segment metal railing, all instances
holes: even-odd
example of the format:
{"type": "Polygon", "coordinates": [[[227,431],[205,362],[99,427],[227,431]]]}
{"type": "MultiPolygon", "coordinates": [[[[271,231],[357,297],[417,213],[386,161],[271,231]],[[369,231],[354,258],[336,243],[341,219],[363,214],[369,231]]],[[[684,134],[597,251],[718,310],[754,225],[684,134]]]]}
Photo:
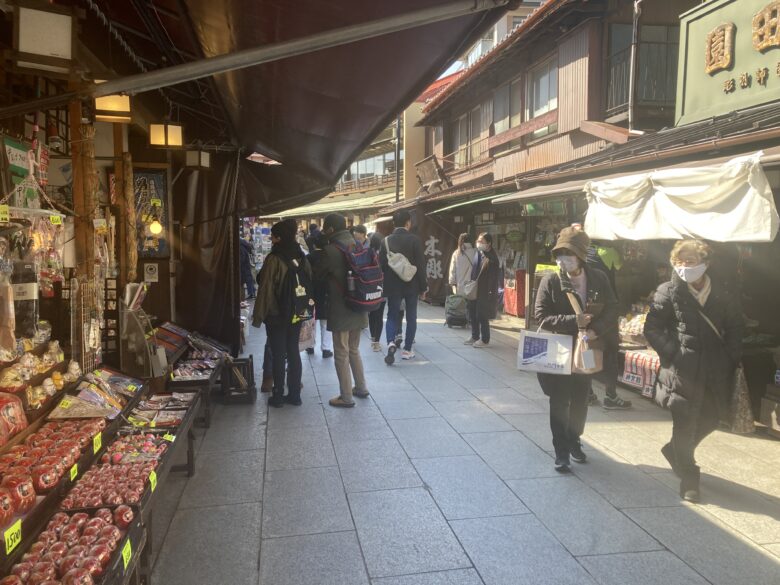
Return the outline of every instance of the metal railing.
{"type": "Polygon", "coordinates": [[[479,163],[489,158],[489,137],[471,142],[458,148],[455,152],[443,156],[444,167],[453,170],[462,170],[479,163]]]}
{"type": "MultiPolygon", "coordinates": [[[[334,186],[333,193],[357,191],[363,191],[371,189],[390,186],[394,186],[396,181],[394,173],[386,175],[376,175],[348,181],[341,181],[334,186]]],[[[400,182],[403,183],[403,177],[400,182]]]]}
{"type": "MultiPolygon", "coordinates": [[[[675,43],[663,43],[643,42],[638,45],[638,52],[636,98],[638,104],[654,106],[674,106],[676,97],[677,60],[679,45],[675,43]]],[[[628,107],[629,97],[631,48],[629,47],[609,57],[607,67],[607,90],[606,109],[608,114],[624,111],[628,107]]]]}

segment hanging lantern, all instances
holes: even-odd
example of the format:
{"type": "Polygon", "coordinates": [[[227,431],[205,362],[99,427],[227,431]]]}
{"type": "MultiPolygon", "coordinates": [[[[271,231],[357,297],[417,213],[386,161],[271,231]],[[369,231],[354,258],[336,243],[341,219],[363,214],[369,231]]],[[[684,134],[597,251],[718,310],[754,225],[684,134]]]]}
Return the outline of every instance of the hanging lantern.
{"type": "Polygon", "coordinates": [[[75,33],[73,9],[54,5],[48,2],[30,2],[14,7],[14,51],[13,56],[16,67],[23,70],[44,71],[60,75],[68,75],[71,70],[73,49],[75,42],[75,33]]]}
{"type": "Polygon", "coordinates": [[[150,146],[154,147],[171,149],[183,147],[183,125],[167,122],[159,124],[149,124],[149,130],[150,146]]]}
{"type": "Polygon", "coordinates": [[[162,225],[159,220],[155,219],[149,224],[149,229],[150,233],[154,235],[158,235],[162,233],[163,229],[162,225]]]}
{"type": "Polygon", "coordinates": [[[131,115],[130,96],[116,94],[95,98],[95,121],[114,123],[131,123],[131,115]]]}
{"type": "Polygon", "coordinates": [[[210,169],[210,153],[206,151],[199,151],[187,151],[186,156],[185,165],[190,168],[206,169],[210,169]]]}

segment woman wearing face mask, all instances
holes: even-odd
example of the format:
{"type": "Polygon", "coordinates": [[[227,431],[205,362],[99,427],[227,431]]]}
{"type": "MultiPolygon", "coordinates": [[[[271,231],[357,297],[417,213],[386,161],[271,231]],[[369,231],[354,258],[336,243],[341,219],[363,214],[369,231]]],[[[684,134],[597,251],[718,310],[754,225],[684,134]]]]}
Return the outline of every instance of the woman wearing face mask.
{"type": "MultiPolygon", "coordinates": [[[[590,341],[617,337],[618,305],[607,276],[603,272],[587,267],[586,260],[590,239],[584,231],[570,227],[562,230],[553,251],[560,272],[545,276],[540,284],[535,303],[535,316],[541,328],[556,333],[571,335],[574,341],[580,330],[585,331],[590,341]],[[578,316],[567,293],[573,293],[583,312],[578,316]]],[[[560,472],[569,472],[571,457],[580,464],[587,460],[580,441],[586,422],[590,384],[589,376],[580,374],[558,375],[538,373],[538,378],[543,392],[550,398],[550,423],[556,457],[555,469],[560,472]]]]}
{"type": "Polygon", "coordinates": [[[477,281],[477,296],[475,301],[468,301],[469,318],[471,322],[472,336],[463,343],[478,348],[488,347],[490,340],[489,319],[496,318],[500,270],[498,257],[492,246],[492,236],[488,233],[482,233],[477,240],[477,252],[471,272],[471,280],[477,281]]]}
{"type": "Polygon", "coordinates": [[[674,270],[671,281],[659,286],[646,319],[644,333],[649,343],[658,352],[661,362],[656,391],[665,393],[673,421],[672,438],[661,450],[675,473],[681,478],[680,496],[689,501],[699,501],[699,468],[695,462],[694,452],[699,443],[718,426],[719,419],[727,419],[733,372],[740,360],[743,324],[738,299],[732,297],[721,283],[707,274],[712,258],[712,249],[701,240],[683,240],[676,243],[671,253],[671,263],[674,270]]]}
{"type": "Polygon", "coordinates": [[[459,295],[466,296],[465,288],[465,284],[471,280],[471,273],[476,260],[477,253],[472,244],[468,233],[461,233],[458,239],[458,246],[451,258],[449,273],[449,283],[453,288],[453,293],[459,295]]]}

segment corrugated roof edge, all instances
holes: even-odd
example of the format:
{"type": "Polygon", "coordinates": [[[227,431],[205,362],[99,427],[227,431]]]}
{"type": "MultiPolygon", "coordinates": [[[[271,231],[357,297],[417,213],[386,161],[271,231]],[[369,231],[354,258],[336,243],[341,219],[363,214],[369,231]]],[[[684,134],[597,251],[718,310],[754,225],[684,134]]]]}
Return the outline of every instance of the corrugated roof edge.
{"type": "Polygon", "coordinates": [[[524,21],[509,33],[493,48],[468,68],[462,71],[462,75],[431,98],[423,108],[423,112],[427,117],[444,103],[448,97],[457,92],[457,90],[488,67],[498,56],[502,51],[511,46],[534,28],[543,17],[573,0],[549,0],[535,9],[524,21]]]}

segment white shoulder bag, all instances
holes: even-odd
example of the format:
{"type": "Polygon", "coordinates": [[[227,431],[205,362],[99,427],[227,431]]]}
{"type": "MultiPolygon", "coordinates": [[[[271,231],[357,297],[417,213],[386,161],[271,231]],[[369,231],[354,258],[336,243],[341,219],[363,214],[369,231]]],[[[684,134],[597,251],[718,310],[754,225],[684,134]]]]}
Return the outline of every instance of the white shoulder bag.
{"type": "Polygon", "coordinates": [[[397,274],[399,278],[405,282],[410,282],[415,276],[418,268],[410,262],[406,256],[401,253],[393,252],[390,248],[389,244],[390,236],[385,239],[385,245],[387,249],[388,266],[397,274]]]}

